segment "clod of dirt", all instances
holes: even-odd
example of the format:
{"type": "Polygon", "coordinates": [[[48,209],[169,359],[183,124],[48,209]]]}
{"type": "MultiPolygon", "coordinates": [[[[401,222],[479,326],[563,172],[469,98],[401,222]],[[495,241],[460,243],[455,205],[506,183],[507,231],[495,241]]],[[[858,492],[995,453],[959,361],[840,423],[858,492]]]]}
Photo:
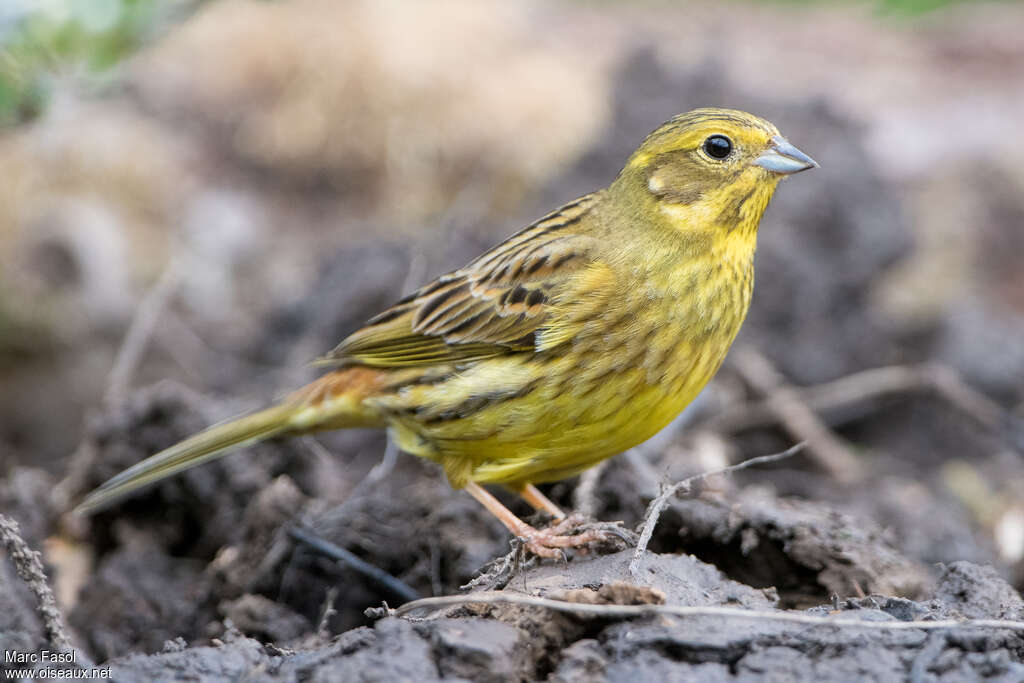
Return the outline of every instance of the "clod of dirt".
{"type": "MultiPolygon", "coordinates": [[[[563,658],[549,680],[564,682],[600,680],[689,680],[716,681],[797,680],[859,681],[864,680],[901,680],[909,676],[923,680],[974,680],[983,675],[1005,676],[1005,680],[1016,680],[1024,671],[1015,654],[1024,642],[1019,633],[953,629],[948,632],[902,631],[852,627],[809,627],[778,622],[712,616],[695,618],[666,617],[639,623],[635,620],[616,622],[591,638],[581,639],[563,651],[563,658]]],[[[987,568],[962,563],[956,572],[947,573],[940,584],[936,598],[926,603],[872,597],[847,603],[837,616],[862,618],[865,622],[945,618],[950,605],[941,597],[963,586],[963,575],[982,579],[968,599],[994,591],[1008,600],[1021,600],[1005,582],[990,574],[987,568]]],[[[834,609],[823,606],[809,611],[822,615],[834,613],[834,609]]],[[[996,617],[990,610],[985,616],[996,617]]]]}
{"type": "Polygon", "coordinates": [[[570,590],[559,596],[562,600],[584,604],[607,604],[626,605],[665,604],[666,598],[665,593],[657,589],[633,584],[623,581],[617,581],[599,587],[596,591],[591,588],[570,590]]]}
{"type": "MultiPolygon", "coordinates": [[[[244,511],[241,522],[241,538],[238,543],[221,548],[210,567],[219,581],[218,592],[230,598],[254,591],[274,591],[279,584],[282,563],[288,561],[290,545],[284,537],[287,527],[295,522],[309,506],[310,502],[287,475],[281,475],[256,495],[244,511]]],[[[233,619],[236,625],[247,633],[252,633],[242,624],[244,620],[233,619]]]]}
{"type": "Polygon", "coordinates": [[[953,563],[944,569],[936,594],[936,600],[942,602],[962,616],[970,618],[990,618],[1020,620],[1024,614],[1024,602],[1019,594],[991,567],[977,565],[962,561],[953,563]]]}
{"type": "Polygon", "coordinates": [[[279,660],[266,654],[265,647],[255,640],[246,638],[236,638],[219,647],[206,646],[175,650],[151,655],[139,654],[127,656],[108,663],[111,670],[111,680],[127,683],[146,683],[159,680],[184,680],[226,682],[240,680],[263,669],[267,669],[279,660]]]}
{"type": "Polygon", "coordinates": [[[718,567],[729,576],[750,586],[776,587],[785,605],[804,606],[824,601],[831,595],[893,594],[913,598],[921,596],[929,587],[931,580],[925,567],[899,553],[882,529],[863,519],[857,519],[815,502],[778,498],[768,490],[751,487],[745,491],[741,504],[729,504],[709,496],[677,502],[661,522],[660,544],[683,549],[718,567]],[[672,543],[666,537],[673,529],[679,538],[672,543]]]}
{"type": "Polygon", "coordinates": [[[310,632],[311,628],[309,621],[286,606],[259,595],[247,594],[233,601],[225,601],[220,604],[220,612],[239,630],[257,637],[262,641],[283,644],[293,641],[310,632]]]}
{"type": "Polygon", "coordinates": [[[506,590],[570,599],[571,594],[579,603],[584,590],[595,591],[593,603],[656,604],[655,596],[660,595],[662,603],[677,605],[731,605],[757,609],[773,608],[777,601],[774,592],[752,588],[729,579],[715,567],[689,555],[647,553],[640,566],[644,585],[636,585],[627,568],[634,552],[630,549],[618,553],[577,561],[564,565],[544,564],[529,570],[511,580],[506,590]]]}
{"type": "Polygon", "coordinates": [[[79,636],[78,641],[101,660],[115,657],[127,651],[159,652],[165,641],[172,640],[183,634],[202,634],[205,626],[216,618],[210,600],[211,582],[204,572],[204,563],[198,560],[167,555],[147,537],[139,536],[131,543],[104,557],[94,575],[81,591],[79,601],[70,615],[69,622],[79,636]]]}
{"type": "Polygon", "coordinates": [[[469,680],[499,683],[505,681],[531,678],[535,671],[530,644],[526,633],[519,629],[500,622],[481,619],[444,619],[415,626],[417,633],[428,640],[440,675],[445,678],[464,678],[469,680]]]}
{"type": "MultiPolygon", "coordinates": [[[[1020,595],[985,568],[961,562],[945,573],[932,600],[923,602],[877,596],[816,607],[809,614],[863,620],[864,626],[815,626],[716,614],[633,618],[568,614],[518,605],[473,603],[410,621],[390,617],[343,634],[330,643],[291,651],[262,646],[253,639],[230,633],[219,647],[198,647],[122,658],[109,663],[116,680],[133,682],[171,676],[205,680],[252,678],[265,681],[399,680],[561,681],[676,680],[742,681],[815,679],[832,681],[899,680],[957,681],[992,676],[1018,681],[1024,672],[1018,658],[1024,639],[1018,631],[959,627],[941,631],[874,629],[872,623],[947,618],[966,603],[983,606],[976,614],[992,618],[1021,607],[1020,595]]],[[[669,604],[718,606],[739,603],[766,615],[778,611],[760,591],[736,584],[692,557],[651,555],[646,564],[669,604]]],[[[617,601],[656,596],[652,589],[599,580],[628,572],[628,552],[604,557],[580,558],[561,568],[562,585],[548,566],[538,567],[512,582],[530,593],[582,595],[582,590],[617,601]],[[581,581],[595,581],[590,589],[578,586],[581,581]]]]}
{"type": "Polygon", "coordinates": [[[400,619],[384,619],[374,625],[349,631],[329,645],[294,653],[270,652],[253,639],[238,636],[218,647],[202,647],[147,656],[134,655],[110,663],[113,679],[128,683],[169,678],[196,680],[236,680],[254,678],[270,681],[308,681],[317,682],[359,680],[399,681],[434,681],[458,679],[499,682],[532,679],[533,671],[529,658],[523,655],[529,650],[525,635],[512,626],[483,619],[436,620],[416,625],[400,619]]]}

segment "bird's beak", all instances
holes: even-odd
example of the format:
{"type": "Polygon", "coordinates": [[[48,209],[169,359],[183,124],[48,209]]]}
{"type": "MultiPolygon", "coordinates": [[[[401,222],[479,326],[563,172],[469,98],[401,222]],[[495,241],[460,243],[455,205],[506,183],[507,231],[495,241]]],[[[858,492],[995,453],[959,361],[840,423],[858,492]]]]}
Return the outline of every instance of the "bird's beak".
{"type": "Polygon", "coordinates": [[[818,167],[818,163],[794,146],[785,138],[780,135],[772,136],[772,144],[753,163],[775,173],[787,175],[818,167]]]}

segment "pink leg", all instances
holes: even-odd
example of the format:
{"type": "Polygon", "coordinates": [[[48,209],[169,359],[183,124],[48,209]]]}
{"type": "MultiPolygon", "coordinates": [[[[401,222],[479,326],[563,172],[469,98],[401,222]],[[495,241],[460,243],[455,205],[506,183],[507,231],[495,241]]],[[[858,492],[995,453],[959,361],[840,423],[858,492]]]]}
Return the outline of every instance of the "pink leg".
{"type": "Polygon", "coordinates": [[[559,557],[561,548],[580,547],[606,538],[606,534],[593,530],[574,535],[561,535],[553,530],[539,530],[522,521],[491,494],[475,482],[471,482],[464,487],[472,496],[501,521],[512,534],[524,540],[526,548],[532,553],[541,557],[559,557]]]}

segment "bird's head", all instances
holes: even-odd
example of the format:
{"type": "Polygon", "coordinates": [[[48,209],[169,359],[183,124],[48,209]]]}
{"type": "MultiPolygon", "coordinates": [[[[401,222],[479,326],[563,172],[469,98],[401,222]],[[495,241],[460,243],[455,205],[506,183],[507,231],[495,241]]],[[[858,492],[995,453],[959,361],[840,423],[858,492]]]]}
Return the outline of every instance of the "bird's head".
{"type": "Polygon", "coordinates": [[[615,185],[633,195],[634,200],[654,201],[669,219],[684,230],[709,230],[717,228],[753,234],[778,182],[785,176],[819,166],[815,161],[788,142],[770,122],[745,112],[705,107],[674,117],[650,134],[628,161],[615,185]]]}

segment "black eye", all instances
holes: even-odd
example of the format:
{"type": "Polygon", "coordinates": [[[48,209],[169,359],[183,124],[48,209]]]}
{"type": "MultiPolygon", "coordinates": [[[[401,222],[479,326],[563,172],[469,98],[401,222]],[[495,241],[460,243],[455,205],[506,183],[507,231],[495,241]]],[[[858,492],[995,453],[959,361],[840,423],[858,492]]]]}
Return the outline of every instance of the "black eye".
{"type": "Polygon", "coordinates": [[[712,135],[704,141],[704,151],[713,158],[718,159],[724,159],[732,152],[732,144],[728,137],[721,135],[712,135]]]}

